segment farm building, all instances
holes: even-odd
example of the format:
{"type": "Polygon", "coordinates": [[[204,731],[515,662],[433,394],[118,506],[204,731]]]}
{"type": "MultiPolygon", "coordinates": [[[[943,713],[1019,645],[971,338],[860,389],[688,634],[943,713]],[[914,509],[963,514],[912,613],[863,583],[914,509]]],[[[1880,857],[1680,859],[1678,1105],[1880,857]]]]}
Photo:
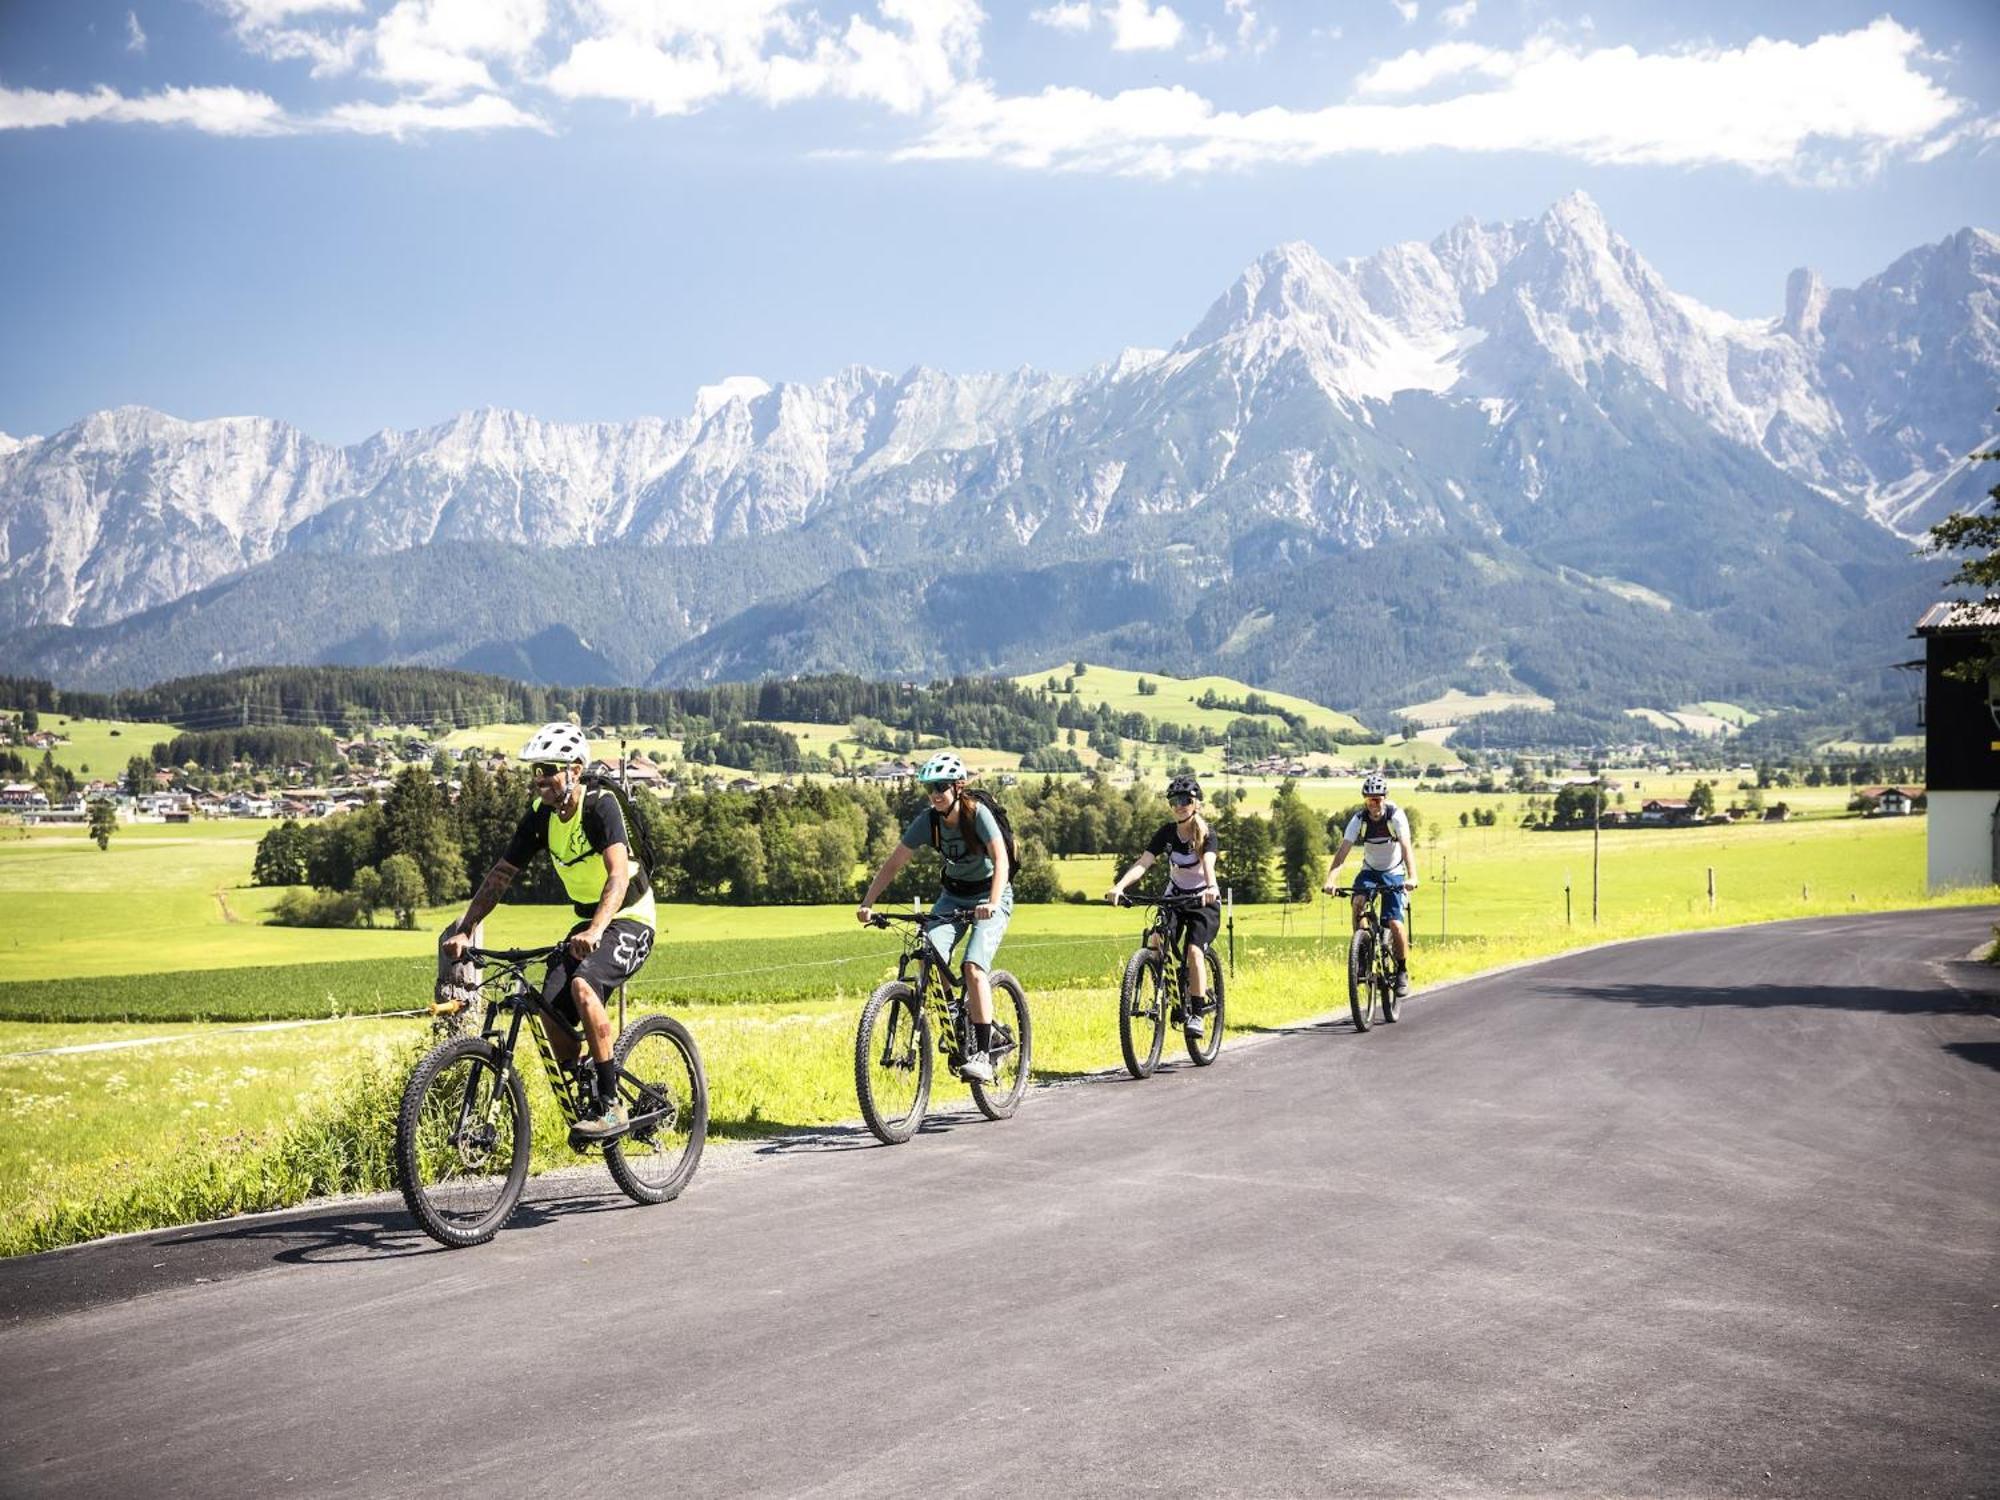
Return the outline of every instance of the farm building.
{"type": "Polygon", "coordinates": [[[1990,671],[1973,680],[1951,675],[1952,669],[1985,661],[2000,640],[2000,596],[1981,601],[1933,604],[1916,623],[1915,636],[1924,642],[1924,727],[1926,740],[1927,874],[1931,890],[1991,884],[2000,878],[2000,683],[1990,671]]]}

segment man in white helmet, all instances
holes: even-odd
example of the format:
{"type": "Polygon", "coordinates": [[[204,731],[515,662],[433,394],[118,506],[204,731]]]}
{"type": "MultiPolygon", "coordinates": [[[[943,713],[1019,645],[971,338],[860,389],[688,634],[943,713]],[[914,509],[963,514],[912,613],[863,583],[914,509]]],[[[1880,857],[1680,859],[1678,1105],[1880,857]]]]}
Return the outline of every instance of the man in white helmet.
{"type": "MultiPolygon", "coordinates": [[[[615,1086],[612,1027],[602,998],[637,973],[654,945],[656,907],[645,867],[631,853],[622,810],[613,792],[583,785],[589,745],[576,724],[547,724],[523,746],[519,759],[530,764],[535,796],[502,857],[487,874],[443,948],[452,959],[462,958],[475,927],[497,904],[514,877],[539,851],[547,850],[579,919],[544,979],[543,1000],[563,1021],[580,1026],[595,1067],[595,1107],[573,1130],[582,1140],[613,1140],[627,1128],[628,1118],[615,1086]]],[[[581,1046],[577,1034],[556,1026],[548,1040],[565,1065],[576,1061],[581,1046]]]]}
{"type": "Polygon", "coordinates": [[[1384,891],[1384,915],[1391,933],[1396,965],[1396,992],[1398,997],[1408,995],[1408,892],[1418,887],[1408,821],[1403,811],[1386,798],[1386,779],[1373,771],[1363,779],[1363,809],[1350,820],[1332,859],[1322,891],[1331,896],[1337,886],[1336,873],[1356,843],[1362,846],[1364,867],[1353,881],[1352,922],[1357,927],[1366,902],[1365,891],[1378,887],[1384,891]]]}

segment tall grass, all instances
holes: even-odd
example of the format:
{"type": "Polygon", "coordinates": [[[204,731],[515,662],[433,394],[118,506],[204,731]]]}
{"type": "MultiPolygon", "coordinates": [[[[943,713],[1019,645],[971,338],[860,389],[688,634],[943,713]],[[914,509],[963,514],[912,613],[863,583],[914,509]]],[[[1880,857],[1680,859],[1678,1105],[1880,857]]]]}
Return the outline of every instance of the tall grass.
{"type": "Polygon", "coordinates": [[[392,1186],[394,1120],[404,1081],[428,1039],[408,1036],[361,1049],[325,1088],[309,1096],[294,1115],[265,1132],[239,1128],[199,1129],[163,1150],[158,1143],[127,1155],[96,1158],[81,1169],[50,1176],[0,1220],[0,1256],[55,1248],[104,1235],[290,1206],[318,1197],[392,1186]]]}

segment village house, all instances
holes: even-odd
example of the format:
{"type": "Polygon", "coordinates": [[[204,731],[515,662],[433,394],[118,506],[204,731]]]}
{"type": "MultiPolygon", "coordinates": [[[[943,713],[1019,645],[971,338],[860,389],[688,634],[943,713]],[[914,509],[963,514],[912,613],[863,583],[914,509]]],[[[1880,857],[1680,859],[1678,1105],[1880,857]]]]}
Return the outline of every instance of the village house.
{"type": "Polygon", "coordinates": [[[1866,816],[1907,816],[1919,810],[1924,798],[1924,788],[1899,786],[1871,786],[1859,790],[1855,795],[1872,804],[1866,816]]]}
{"type": "Polygon", "coordinates": [[[48,807],[48,798],[32,783],[15,782],[0,785],[0,807],[13,809],[44,808],[48,807]]]}
{"type": "Polygon", "coordinates": [[[1693,821],[1693,814],[1687,799],[1675,799],[1653,798],[1642,803],[1639,820],[1642,825],[1657,826],[1685,826],[1693,821]]]}

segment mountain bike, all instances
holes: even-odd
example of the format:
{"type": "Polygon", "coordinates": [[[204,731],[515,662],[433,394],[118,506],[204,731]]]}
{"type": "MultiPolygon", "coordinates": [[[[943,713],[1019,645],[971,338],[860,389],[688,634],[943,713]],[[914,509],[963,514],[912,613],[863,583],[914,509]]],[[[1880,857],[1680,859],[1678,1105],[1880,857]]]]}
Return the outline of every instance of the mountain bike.
{"type": "Polygon", "coordinates": [[[1142,936],[1141,944],[1128,961],[1121,986],[1119,1005],[1120,1040],[1126,1067],[1135,1079],[1145,1079],[1158,1067],[1169,1023],[1181,1028],[1189,1057],[1199,1067],[1209,1066],[1219,1054],[1224,1022],[1224,981],[1220,968],[1211,957],[1205,959],[1208,977],[1207,994],[1197,1012],[1187,992],[1187,944],[1175,942],[1177,925],[1170,915],[1176,910],[1194,910],[1201,905],[1200,897],[1176,894],[1154,896],[1123,894],[1120,904],[1150,906],[1156,909],[1142,936]],[[1198,1013],[1206,1022],[1200,1036],[1187,1029],[1187,1020],[1198,1013]]]}
{"type": "MultiPolygon", "coordinates": [[[[886,929],[891,921],[910,924],[895,979],[878,986],[863,1006],[856,1037],[855,1080],[863,1117],[872,1133],[885,1145],[907,1142],[925,1119],[933,1080],[933,1043],[955,1074],[963,1064],[970,1035],[962,976],[927,938],[929,928],[951,925],[954,937],[977,921],[970,912],[943,915],[877,911],[870,923],[886,929]]],[[[988,977],[995,1011],[990,1059],[994,1074],[992,1081],[968,1080],[976,1106],[990,1120],[1004,1120],[1013,1114],[1029,1084],[1033,1032],[1027,1000],[1019,981],[1008,971],[993,970],[988,977]]]]}
{"type": "MultiPolygon", "coordinates": [[[[543,1002],[539,988],[526,976],[529,964],[548,962],[561,952],[562,944],[530,949],[467,950],[467,958],[496,968],[478,984],[488,998],[480,1032],[443,1041],[419,1062],[406,1085],[398,1114],[395,1149],[399,1183],[407,1207],[428,1235],[450,1248],[470,1247],[492,1239],[517,1207],[531,1166],[532,1125],[524,1083],[514,1055],[525,1022],[529,1024],[551,1092],[570,1127],[588,1114],[592,1088],[588,1050],[580,1046],[576,1064],[560,1063],[547,1039],[556,1025],[576,1031],[543,1002]]],[[[677,1196],[695,1174],[704,1145],[708,1119],[708,1093],[698,1049],[684,1026],[671,1018],[651,1014],[624,1027],[613,1048],[617,1087],[631,1123],[619,1137],[601,1143],[606,1165],[620,1189],[640,1204],[659,1204],[677,1196]]],[[[583,1153],[596,1147],[571,1136],[571,1147],[583,1153]]]]}
{"type": "MultiPolygon", "coordinates": [[[[1373,1024],[1378,1005],[1383,1019],[1394,1024],[1399,1018],[1399,1001],[1395,987],[1396,972],[1392,938],[1381,909],[1386,888],[1373,885],[1362,892],[1366,904],[1350,941],[1347,970],[1350,1011],[1357,1032],[1367,1032],[1373,1024]]],[[[1334,896],[1352,898],[1357,889],[1349,885],[1335,889],[1334,896]]]]}

